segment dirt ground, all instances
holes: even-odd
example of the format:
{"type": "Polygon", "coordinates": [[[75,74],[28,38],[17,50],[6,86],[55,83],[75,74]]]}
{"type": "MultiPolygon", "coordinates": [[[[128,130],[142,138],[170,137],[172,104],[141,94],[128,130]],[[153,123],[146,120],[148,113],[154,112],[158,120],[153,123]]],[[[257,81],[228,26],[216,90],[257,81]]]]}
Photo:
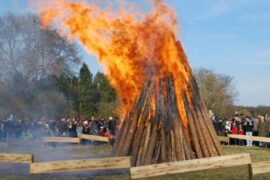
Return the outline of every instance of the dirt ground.
{"type": "MultiPolygon", "coordinates": [[[[6,148],[0,146],[0,152],[15,153],[29,153],[34,154],[34,161],[38,162],[63,160],[86,159],[91,158],[110,157],[111,146],[106,144],[92,145],[74,145],[68,144],[55,147],[56,148],[51,147],[45,148],[41,147],[37,148],[33,148],[20,146],[14,146],[6,148]]],[[[77,180],[92,179],[107,180],[130,179],[129,172],[128,170],[92,171],[86,171],[70,173],[57,173],[34,175],[29,175],[29,165],[0,163],[0,179],[14,180],[35,179],[62,179],[68,180],[79,179],[77,180]]],[[[166,176],[149,178],[147,179],[176,180],[196,180],[200,179],[207,180],[212,180],[223,179],[234,180],[248,179],[248,170],[247,166],[241,166],[237,167],[216,170],[204,171],[194,173],[179,174],[171,176],[166,176]]],[[[246,152],[251,153],[252,161],[261,161],[270,160],[270,148],[262,148],[254,147],[248,148],[244,146],[223,146],[224,152],[226,154],[242,153],[246,152]]],[[[262,175],[258,175],[253,179],[270,179],[270,174],[264,174],[262,175]]]]}

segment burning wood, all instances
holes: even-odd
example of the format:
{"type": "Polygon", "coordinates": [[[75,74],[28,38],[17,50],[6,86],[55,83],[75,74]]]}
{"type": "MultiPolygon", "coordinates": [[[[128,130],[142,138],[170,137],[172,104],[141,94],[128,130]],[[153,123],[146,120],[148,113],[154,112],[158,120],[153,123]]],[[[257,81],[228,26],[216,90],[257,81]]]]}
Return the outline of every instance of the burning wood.
{"type": "Polygon", "coordinates": [[[94,4],[90,5],[84,2],[73,2],[62,0],[51,4],[47,2],[40,10],[41,22],[45,27],[57,22],[61,35],[66,36],[70,39],[78,39],[88,52],[95,54],[106,68],[105,72],[112,85],[116,90],[123,103],[119,113],[122,118],[122,126],[112,152],[113,156],[121,156],[132,155],[132,166],[136,166],[148,164],[192,159],[221,155],[220,145],[200,94],[190,66],[180,43],[176,38],[177,20],[175,12],[167,5],[161,1],[154,1],[152,11],[148,14],[143,14],[140,19],[136,14],[122,8],[120,13],[106,9],[94,4]]]}
{"type": "Polygon", "coordinates": [[[119,138],[114,147],[113,151],[113,155],[118,156],[131,155],[131,162],[133,166],[145,165],[148,164],[184,160],[221,155],[221,151],[219,145],[216,141],[217,136],[213,133],[210,120],[207,114],[194,79],[190,83],[189,92],[182,91],[182,99],[185,107],[185,111],[188,117],[188,122],[185,126],[182,121],[177,104],[177,96],[173,77],[170,73],[167,77],[163,77],[156,81],[147,81],[144,86],[140,95],[125,119],[118,137],[119,138]],[[187,93],[191,92],[194,93],[190,102],[188,102],[187,93]]]}

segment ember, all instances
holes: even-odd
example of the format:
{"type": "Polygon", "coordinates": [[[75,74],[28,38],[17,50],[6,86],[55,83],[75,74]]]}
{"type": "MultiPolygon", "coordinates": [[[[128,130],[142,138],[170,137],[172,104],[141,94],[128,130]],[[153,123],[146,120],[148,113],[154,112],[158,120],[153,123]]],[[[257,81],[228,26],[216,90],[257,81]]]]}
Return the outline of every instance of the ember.
{"type": "Polygon", "coordinates": [[[45,2],[40,10],[41,21],[45,27],[57,22],[60,33],[72,41],[76,39],[83,45],[88,52],[97,56],[104,67],[107,75],[112,85],[116,90],[123,103],[120,112],[122,116],[122,124],[120,132],[112,153],[115,156],[132,155],[132,166],[148,164],[215,156],[221,155],[221,148],[209,118],[208,113],[200,94],[190,66],[180,43],[176,39],[177,19],[173,10],[161,1],[155,1],[151,14],[138,15],[122,8],[116,12],[110,9],[103,9],[96,5],[89,5],[83,2],[72,2],[65,0],[45,2]]]}

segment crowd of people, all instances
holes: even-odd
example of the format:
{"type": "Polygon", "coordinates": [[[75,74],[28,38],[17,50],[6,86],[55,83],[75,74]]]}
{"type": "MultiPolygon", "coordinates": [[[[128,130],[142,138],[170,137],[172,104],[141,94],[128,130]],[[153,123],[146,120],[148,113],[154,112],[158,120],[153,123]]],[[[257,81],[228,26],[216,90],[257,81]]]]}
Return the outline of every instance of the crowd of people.
{"type": "MultiPolygon", "coordinates": [[[[70,119],[68,118],[64,118],[57,120],[50,119],[44,116],[37,120],[22,120],[13,118],[12,114],[8,119],[4,120],[0,120],[0,142],[6,141],[7,137],[11,137],[20,139],[31,140],[39,139],[45,136],[54,136],[73,137],[77,137],[81,134],[87,134],[103,136],[107,137],[111,135],[115,135],[117,130],[118,119],[116,118],[110,117],[107,119],[92,117],[88,119],[83,118],[85,117],[75,118],[70,119]]],[[[235,113],[231,118],[225,119],[219,116],[216,116],[210,113],[214,127],[216,131],[219,136],[227,136],[227,134],[232,134],[252,136],[270,137],[270,116],[266,115],[265,116],[259,115],[255,117],[249,116],[245,116],[238,113],[235,113]]],[[[268,144],[261,142],[252,142],[251,140],[231,139],[230,144],[251,146],[255,145],[260,146],[268,146],[268,144]]]]}
{"type": "MultiPolygon", "coordinates": [[[[212,116],[213,125],[214,125],[216,131],[219,136],[227,136],[227,134],[245,135],[250,136],[270,137],[270,118],[268,114],[264,116],[260,115],[254,117],[250,116],[245,116],[240,114],[236,112],[231,118],[225,119],[219,116],[212,116]]],[[[236,145],[240,145],[253,146],[253,145],[266,147],[268,144],[261,142],[258,143],[251,140],[232,139],[230,143],[236,145]]]]}
{"type": "Polygon", "coordinates": [[[47,118],[44,116],[37,120],[28,120],[30,119],[24,120],[16,119],[11,115],[8,119],[4,120],[0,120],[0,141],[5,141],[7,137],[10,137],[22,139],[33,140],[41,138],[44,136],[54,136],[73,137],[77,137],[81,134],[89,134],[103,136],[115,135],[117,130],[117,125],[118,121],[117,118],[109,117],[108,119],[92,117],[86,120],[84,117],[70,119],[68,118],[63,118],[59,120],[55,120],[47,118]]]}

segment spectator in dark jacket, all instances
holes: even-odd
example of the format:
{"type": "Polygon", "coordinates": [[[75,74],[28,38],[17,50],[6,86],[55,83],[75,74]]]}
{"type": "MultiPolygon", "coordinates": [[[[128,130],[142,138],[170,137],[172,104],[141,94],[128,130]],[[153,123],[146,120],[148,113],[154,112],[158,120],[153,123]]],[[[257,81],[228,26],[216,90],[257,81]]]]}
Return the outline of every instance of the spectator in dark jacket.
{"type": "MultiPolygon", "coordinates": [[[[246,121],[244,124],[245,131],[247,136],[252,136],[253,130],[253,123],[251,118],[249,116],[248,118],[247,116],[246,121]]],[[[252,140],[247,140],[247,146],[252,146],[252,142],[253,144],[252,140]]]]}

